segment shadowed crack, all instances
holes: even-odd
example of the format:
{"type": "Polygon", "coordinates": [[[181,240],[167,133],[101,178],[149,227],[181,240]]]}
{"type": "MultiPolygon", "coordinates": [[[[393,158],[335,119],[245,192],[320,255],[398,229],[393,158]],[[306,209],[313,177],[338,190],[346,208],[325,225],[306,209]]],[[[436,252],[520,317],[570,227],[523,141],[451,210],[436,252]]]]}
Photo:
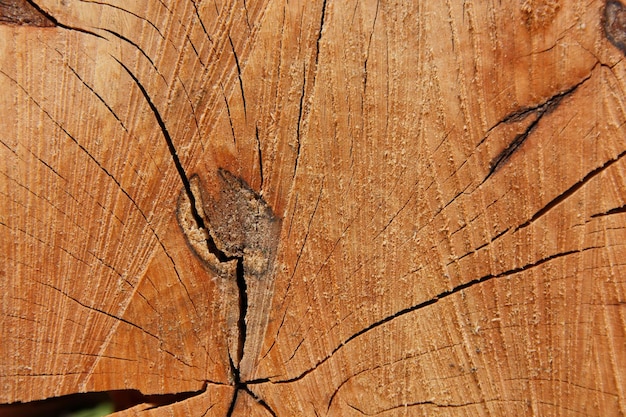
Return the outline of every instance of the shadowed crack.
{"type": "MultiPolygon", "coordinates": [[[[258,288],[258,282],[271,279],[272,266],[279,230],[279,223],[270,208],[261,197],[242,180],[225,170],[221,169],[217,173],[220,181],[219,192],[206,190],[197,175],[190,177],[190,193],[194,198],[193,207],[185,188],[180,193],[177,214],[177,219],[191,249],[206,266],[217,274],[217,279],[222,280],[225,287],[236,286],[238,306],[226,314],[232,318],[237,313],[237,338],[228,338],[231,383],[237,389],[230,406],[229,415],[233,413],[240,391],[249,391],[248,382],[243,380],[239,369],[244,356],[248,331],[247,319],[250,296],[255,297],[255,292],[250,293],[251,288],[258,288]]],[[[264,404],[261,400],[253,396],[260,405],[264,404]]]]}
{"type": "Polygon", "coordinates": [[[281,380],[270,380],[274,383],[291,383],[302,379],[328,360],[338,351],[356,338],[395,319],[429,306],[434,304],[445,298],[464,290],[487,281],[505,277],[532,269],[553,260],[593,249],[597,249],[597,247],[588,247],[578,250],[573,250],[555,254],[532,263],[496,274],[489,274],[484,276],[459,285],[449,290],[442,292],[430,299],[410,307],[406,308],[373,323],[350,336],[344,340],[333,349],[330,354],[320,360],[311,368],[294,377],[281,380]]]}
{"type": "MultiPolygon", "coordinates": [[[[191,215],[197,229],[211,229],[211,233],[207,234],[205,244],[209,252],[221,263],[236,262],[235,274],[239,301],[239,317],[237,325],[239,332],[239,340],[235,359],[237,367],[231,357],[231,371],[236,389],[232,400],[231,413],[234,408],[238,391],[246,392],[271,414],[276,415],[267,404],[248,388],[247,384],[241,381],[238,367],[243,356],[247,331],[246,324],[246,316],[248,305],[247,283],[244,274],[260,279],[270,268],[276,243],[275,234],[277,222],[272,212],[259,195],[250,189],[244,181],[223,170],[218,171],[226,187],[221,199],[214,204],[218,206],[224,201],[227,206],[219,219],[209,209],[206,220],[198,209],[197,198],[201,197],[193,191],[191,181],[186,173],[164,119],[149,93],[137,76],[119,58],[111,57],[126,71],[140,91],[149,107],[162,134],[179,177],[183,185],[183,193],[190,203],[189,207],[191,215]],[[243,231],[242,242],[232,240],[233,222],[241,226],[243,231]],[[221,224],[225,211],[234,215],[226,214],[226,224],[221,224]],[[232,211],[233,203],[239,210],[232,211]],[[271,238],[268,245],[266,238],[271,238]]],[[[157,335],[117,315],[87,304],[58,288],[50,287],[84,307],[136,328],[152,338],[159,339],[157,335]]],[[[32,2],[28,3],[48,21],[47,25],[89,33],[102,39],[106,38],[81,29],[74,28],[61,24],[32,2]]],[[[57,122],[29,95],[38,107],[110,176],[115,180],[105,169],[61,124],[57,122]]],[[[75,76],[103,103],[119,123],[127,130],[118,116],[106,102],[74,69],[70,67],[75,76]]],[[[101,29],[108,33],[135,46],[154,67],[154,62],[137,44],[120,34],[108,29],[101,29]]],[[[198,395],[206,390],[206,384],[202,391],[191,393],[187,396],[169,395],[170,400],[162,403],[166,405],[193,396],[198,395]]],[[[239,60],[231,39],[231,45],[237,66],[245,111],[245,100],[239,60]]],[[[168,354],[188,366],[192,365],[161,347],[168,354]]],[[[193,305],[191,296],[180,276],[179,280],[193,305]]],[[[258,142],[259,164],[261,164],[261,148],[258,142]]],[[[139,209],[148,224],[147,217],[139,209]]],[[[173,258],[165,251],[173,264],[173,258]]],[[[116,181],[117,185],[123,190],[120,183],[116,181]]],[[[133,201],[129,194],[124,192],[133,201]]]]}
{"type": "Polygon", "coordinates": [[[301,153],[301,130],[302,120],[304,108],[304,100],[307,81],[306,74],[306,66],[305,64],[303,71],[304,76],[303,80],[301,93],[299,102],[298,113],[298,118],[296,124],[296,144],[297,142],[296,154],[293,173],[292,178],[295,178],[301,153]]]}
{"type": "MultiPolygon", "coordinates": [[[[135,389],[114,390],[103,392],[92,392],[71,394],[22,403],[0,404],[0,416],[63,416],[94,415],[104,413],[119,412],[141,404],[147,405],[144,411],[165,407],[205,393],[209,383],[205,382],[200,390],[182,392],[170,394],[158,394],[146,395],[135,389]]],[[[63,373],[63,375],[70,375],[73,373],[63,373]]],[[[39,376],[52,376],[43,374],[39,376]]]]}
{"type": "MultiPolygon", "coordinates": [[[[238,391],[249,391],[245,382],[241,381],[239,366],[243,357],[247,333],[248,287],[247,279],[266,279],[265,275],[271,272],[280,224],[265,201],[241,179],[222,169],[217,171],[222,187],[217,197],[203,188],[198,176],[189,177],[186,173],[163,118],[147,90],[129,68],[117,58],[113,57],[129,75],[141,92],[151,110],[160,129],[183,187],[177,212],[178,221],[192,249],[209,267],[213,269],[223,278],[228,265],[234,265],[234,277],[238,293],[238,338],[234,358],[229,356],[231,367],[231,379],[236,389],[230,408],[231,414],[237,400],[238,391]]],[[[253,395],[259,404],[265,404],[261,399],[253,395]]],[[[186,288],[184,282],[180,280],[181,284],[186,288]]]]}
{"type": "MultiPolygon", "coordinates": [[[[481,184],[485,182],[508,161],[515,152],[523,145],[530,135],[538,126],[543,117],[556,109],[566,97],[571,95],[583,84],[590,79],[595,69],[601,63],[596,63],[587,76],[576,84],[562,92],[556,94],[540,104],[535,106],[519,110],[508,115],[500,121],[488,131],[486,136],[496,127],[502,124],[521,121],[530,116],[535,116],[535,118],[526,129],[524,132],[515,136],[513,140],[508,144],[506,148],[493,158],[490,164],[490,168],[488,173],[481,184]]],[[[485,139],[482,139],[479,145],[483,143],[485,139]]]]}
{"type": "MultiPolygon", "coordinates": [[[[539,210],[527,221],[516,228],[515,231],[526,227],[538,219],[543,216],[553,208],[567,199],[592,179],[626,156],[626,151],[623,151],[614,158],[606,162],[602,165],[590,172],[580,180],[554,198],[539,210]]],[[[616,208],[616,212],[620,212],[620,208],[616,208]]],[[[604,214],[613,214],[614,212],[608,212],[604,214]]]]}
{"type": "Polygon", "coordinates": [[[101,39],[106,39],[102,36],[90,31],[80,28],[69,26],[64,24],[60,22],[53,16],[43,9],[32,0],[26,0],[29,5],[39,14],[52,23],[52,26],[56,26],[66,30],[70,30],[87,34],[94,36],[101,39]]]}
{"type": "MultiPolygon", "coordinates": [[[[133,80],[140,90],[146,101],[152,111],[155,118],[165,140],[175,166],[189,199],[192,203],[192,206],[195,207],[194,198],[189,181],[185,172],[165,123],[158,110],[147,91],[136,76],[132,73],[128,67],[116,58],[112,58],[118,62],[133,80]]],[[[166,250],[165,252],[174,266],[178,280],[183,287],[194,309],[198,311],[185,283],[180,276],[175,266],[174,260],[166,250]]],[[[202,222],[200,217],[195,211],[194,216],[195,220],[202,222]]],[[[192,208],[192,213],[194,209],[192,208]]]]}
{"type": "Polygon", "coordinates": [[[243,82],[240,64],[232,39],[229,34],[229,36],[228,37],[233,55],[234,57],[237,69],[238,77],[243,105],[244,113],[244,117],[247,117],[246,103],[244,91],[243,82]]]}
{"type": "MultiPolygon", "coordinates": [[[[198,206],[196,202],[196,196],[192,188],[192,184],[183,167],[164,120],[144,86],[125,64],[115,58],[114,59],[120,64],[133,80],[142,93],[152,112],[164,138],[176,169],[183,185],[183,191],[189,202],[188,206],[196,229],[201,230],[206,230],[207,226],[202,214],[198,210],[198,206]]],[[[236,280],[239,293],[239,317],[238,321],[239,337],[237,352],[237,364],[239,364],[243,355],[246,333],[247,293],[246,284],[244,276],[244,265],[243,254],[232,253],[229,247],[226,251],[220,249],[221,242],[215,240],[212,234],[205,234],[206,249],[216,258],[219,263],[236,261],[236,280]]],[[[231,374],[236,388],[229,411],[230,414],[234,408],[239,390],[246,387],[240,380],[239,371],[231,359],[231,374]]],[[[222,172],[222,176],[227,176],[232,174],[222,172]]],[[[193,301],[187,290],[188,298],[193,301]]],[[[185,284],[179,279],[182,285],[186,288],[185,284]]]]}
{"type": "Polygon", "coordinates": [[[626,205],[625,205],[618,207],[614,208],[602,213],[597,213],[590,216],[592,218],[594,218],[606,216],[617,214],[626,213],[626,205]]]}

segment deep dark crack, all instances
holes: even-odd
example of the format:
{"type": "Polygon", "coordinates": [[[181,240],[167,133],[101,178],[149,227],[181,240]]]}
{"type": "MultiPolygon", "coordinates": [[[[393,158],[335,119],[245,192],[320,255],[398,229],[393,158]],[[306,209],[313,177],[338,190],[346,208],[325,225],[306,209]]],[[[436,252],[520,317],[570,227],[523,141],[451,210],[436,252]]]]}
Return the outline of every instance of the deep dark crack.
{"type": "Polygon", "coordinates": [[[243,84],[242,74],[239,59],[237,54],[235,48],[234,44],[230,35],[228,37],[233,55],[236,63],[238,77],[241,94],[243,104],[244,114],[244,118],[247,114],[246,107],[246,103],[243,84]]]}
{"type": "Polygon", "coordinates": [[[244,273],[243,257],[237,258],[236,273],[236,280],[239,296],[239,312],[238,326],[239,334],[237,356],[238,363],[240,363],[243,357],[247,331],[246,320],[248,304],[247,286],[244,273]]]}
{"type": "MultiPolygon", "coordinates": [[[[207,189],[196,174],[188,179],[189,193],[184,187],[180,194],[177,212],[177,219],[191,249],[208,268],[216,273],[216,279],[224,280],[225,287],[234,289],[236,285],[237,299],[228,302],[230,310],[227,316],[237,320],[235,329],[232,329],[228,340],[230,369],[230,382],[235,388],[236,392],[231,402],[228,415],[232,414],[241,391],[249,392],[248,384],[257,383],[262,381],[248,382],[243,379],[240,368],[246,349],[246,342],[249,330],[247,322],[250,296],[258,303],[259,287],[259,282],[271,279],[273,260],[278,239],[280,223],[262,197],[243,180],[224,169],[218,169],[217,174],[219,181],[215,189],[207,189]]],[[[262,399],[252,396],[263,406],[262,399]]]]}
{"type": "Polygon", "coordinates": [[[37,4],[32,0],[26,0],[29,5],[38,13],[54,25],[63,29],[70,30],[82,33],[91,35],[101,39],[105,39],[104,37],[93,32],[80,28],[70,26],[58,21],[56,18],[43,9],[37,4]]]}
{"type": "MultiPolygon", "coordinates": [[[[152,112],[164,138],[176,169],[182,183],[184,192],[190,203],[189,208],[196,228],[200,230],[206,230],[209,225],[205,224],[205,220],[198,210],[196,199],[190,179],[186,173],[163,118],[146,89],[130,69],[120,61],[113,58],[120,64],[133,80],[143,95],[152,112]]],[[[206,246],[209,252],[213,254],[220,263],[236,261],[236,281],[239,294],[239,311],[238,330],[239,334],[236,363],[240,363],[243,356],[246,336],[247,294],[247,289],[244,272],[243,254],[226,253],[215,240],[212,233],[206,235],[206,246]]],[[[231,360],[231,373],[236,389],[231,407],[234,407],[240,383],[239,369],[231,360]]]]}
{"type": "MultiPolygon", "coordinates": [[[[527,227],[555,207],[566,200],[575,193],[592,179],[606,170],[611,166],[626,156],[626,151],[623,151],[614,158],[610,159],[602,165],[593,170],[560,194],[555,197],[540,209],[528,220],[516,228],[515,231],[527,227]]],[[[610,211],[604,214],[612,214],[615,213],[610,211]]],[[[621,208],[617,208],[615,212],[619,212],[621,208]]],[[[591,217],[597,217],[596,215],[591,217]]]]}
{"type": "Polygon", "coordinates": [[[583,84],[590,79],[593,74],[595,68],[602,64],[596,63],[587,76],[569,88],[554,95],[538,105],[521,109],[511,113],[506,116],[495,125],[487,131],[487,135],[479,142],[478,147],[484,142],[486,138],[493,129],[500,125],[515,122],[519,122],[530,116],[536,117],[528,126],[525,131],[515,136],[505,149],[495,156],[490,163],[489,172],[483,180],[481,184],[485,182],[504,165],[523,144],[538,126],[544,116],[554,111],[562,102],[566,97],[570,96],[583,84]]]}
{"type": "Polygon", "coordinates": [[[114,390],[105,392],[98,392],[78,393],[22,403],[4,404],[0,405],[0,414],[8,416],[19,416],[23,415],[34,416],[58,416],[81,415],[92,415],[95,409],[110,412],[123,411],[140,404],[148,404],[147,410],[155,409],[173,404],[206,392],[206,383],[201,390],[169,394],[146,395],[135,389],[114,390]]]}
{"type": "Polygon", "coordinates": [[[537,127],[544,115],[548,114],[558,107],[564,98],[575,91],[583,81],[570,88],[550,98],[543,103],[535,107],[521,110],[513,113],[504,118],[501,122],[506,123],[519,121],[532,114],[537,117],[533,120],[523,133],[516,135],[514,139],[510,142],[506,148],[502,151],[491,161],[489,172],[483,182],[488,179],[509,160],[514,153],[519,149],[537,127]]]}
{"type": "Polygon", "coordinates": [[[443,299],[458,293],[466,289],[493,279],[498,279],[529,270],[544,264],[552,260],[579,253],[596,248],[597,247],[589,247],[577,250],[573,250],[555,254],[538,260],[532,263],[505,271],[498,274],[490,274],[480,277],[459,285],[449,290],[444,291],[425,301],[398,311],[375,322],[348,337],[337,345],[327,356],[316,362],[314,366],[291,378],[279,380],[272,380],[273,383],[290,383],[301,380],[331,358],[335,353],[360,336],[395,319],[437,303],[443,299]]]}

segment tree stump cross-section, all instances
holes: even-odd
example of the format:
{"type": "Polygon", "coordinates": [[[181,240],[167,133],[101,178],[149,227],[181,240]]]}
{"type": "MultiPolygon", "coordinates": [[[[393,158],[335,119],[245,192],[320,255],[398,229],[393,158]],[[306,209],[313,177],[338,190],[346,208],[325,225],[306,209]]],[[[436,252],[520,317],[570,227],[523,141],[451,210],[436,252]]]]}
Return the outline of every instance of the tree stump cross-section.
{"type": "Polygon", "coordinates": [[[403,416],[579,416],[626,415],[626,93],[626,5],[620,0],[473,1],[397,2],[377,0],[204,0],[160,1],[13,0],[0,2],[0,254],[0,416],[49,415],[58,404],[113,398],[116,416],[403,416]]]}

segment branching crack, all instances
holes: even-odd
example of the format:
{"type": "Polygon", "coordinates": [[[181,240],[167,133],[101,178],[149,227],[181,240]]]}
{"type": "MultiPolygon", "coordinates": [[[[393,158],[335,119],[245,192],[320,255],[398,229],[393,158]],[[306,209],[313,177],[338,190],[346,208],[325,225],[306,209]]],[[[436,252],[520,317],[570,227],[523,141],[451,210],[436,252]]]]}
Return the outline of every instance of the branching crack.
{"type": "Polygon", "coordinates": [[[560,103],[565,96],[573,92],[578,86],[578,84],[573,87],[552,97],[548,100],[537,107],[522,110],[509,115],[501,122],[505,123],[519,121],[532,114],[537,116],[526,129],[523,133],[516,135],[512,142],[491,161],[489,172],[483,182],[496,172],[500,167],[506,163],[515,152],[524,143],[531,133],[535,130],[543,116],[554,110],[560,103]]]}
{"type": "MultiPolygon", "coordinates": [[[[151,98],[146,89],[128,67],[120,61],[113,57],[126,71],[140,90],[151,110],[160,128],[177,171],[183,185],[185,195],[190,203],[190,211],[196,228],[200,230],[208,230],[203,217],[199,212],[196,202],[196,196],[193,191],[191,182],[185,171],[163,118],[151,98]]],[[[236,261],[236,280],[239,296],[238,342],[236,364],[240,363],[243,356],[246,336],[246,319],[248,304],[247,287],[244,275],[244,268],[243,255],[239,256],[226,253],[220,249],[211,233],[206,233],[206,244],[208,251],[214,255],[220,263],[236,261]]],[[[237,391],[244,385],[240,381],[239,370],[231,358],[231,373],[236,389],[231,406],[231,414],[237,397],[237,391]]],[[[230,179],[225,172],[220,171],[223,178],[230,179]]]]}
{"type": "Polygon", "coordinates": [[[484,276],[459,285],[449,290],[442,292],[430,299],[416,305],[401,310],[393,314],[375,322],[355,333],[343,341],[331,351],[329,355],[320,360],[311,368],[292,378],[280,380],[273,380],[272,383],[291,383],[302,379],[328,360],[338,351],[350,342],[362,335],[395,319],[434,304],[443,299],[457,293],[476,285],[483,283],[490,280],[510,276],[539,266],[553,260],[575,254],[583,252],[587,250],[596,249],[596,247],[589,247],[577,250],[573,250],[555,254],[536,261],[536,262],[502,272],[498,274],[489,274],[484,276]]]}
{"type": "Polygon", "coordinates": [[[499,153],[491,162],[489,171],[482,183],[486,181],[509,160],[514,153],[520,148],[530,135],[537,127],[542,118],[558,107],[564,98],[570,95],[574,92],[584,83],[591,78],[593,72],[593,68],[589,74],[575,85],[551,97],[543,103],[532,107],[519,110],[508,115],[488,131],[487,136],[495,127],[505,123],[518,122],[531,115],[535,115],[535,119],[530,124],[525,131],[515,137],[504,150],[499,153]]]}
{"type": "Polygon", "coordinates": [[[226,416],[228,417],[232,417],[234,412],[237,401],[242,392],[243,393],[247,394],[251,397],[264,409],[272,416],[276,417],[277,415],[275,411],[261,398],[249,388],[248,384],[237,381],[235,384],[235,390],[228,410],[226,416]]]}
{"type": "MultiPolygon", "coordinates": [[[[240,369],[247,348],[248,326],[247,322],[249,305],[249,300],[258,304],[259,293],[254,291],[260,281],[271,279],[273,268],[273,261],[280,230],[280,223],[260,194],[255,191],[242,179],[223,169],[218,169],[217,174],[220,181],[219,192],[210,192],[203,187],[198,175],[191,176],[190,187],[197,200],[195,209],[199,217],[196,225],[191,224],[190,200],[183,189],[179,198],[178,219],[189,244],[196,254],[204,261],[206,266],[219,274],[217,278],[227,280],[225,286],[232,290],[229,294],[237,294],[238,301],[228,303],[233,306],[227,316],[231,318],[231,324],[236,319],[236,327],[231,328],[228,352],[231,370],[231,383],[237,391],[249,391],[248,385],[259,381],[248,382],[240,369]],[[205,238],[209,251],[202,245],[205,238]]],[[[233,397],[229,410],[229,415],[233,414],[240,392],[233,397]]],[[[255,396],[260,404],[265,404],[255,396]]]]}

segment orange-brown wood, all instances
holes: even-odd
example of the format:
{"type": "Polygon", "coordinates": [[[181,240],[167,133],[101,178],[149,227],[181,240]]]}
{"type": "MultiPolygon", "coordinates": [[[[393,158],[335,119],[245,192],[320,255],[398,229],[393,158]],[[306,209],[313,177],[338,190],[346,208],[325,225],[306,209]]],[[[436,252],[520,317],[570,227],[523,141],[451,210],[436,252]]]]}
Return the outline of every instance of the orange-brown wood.
{"type": "Polygon", "coordinates": [[[30,2],[54,27],[0,25],[0,254],[0,404],[10,404],[90,392],[142,393],[136,404],[117,412],[116,416],[223,415],[560,415],[626,415],[626,290],[625,284],[626,226],[626,7],[617,0],[584,2],[578,0],[506,2],[260,1],[38,1],[30,2]],[[181,394],[156,404],[149,395],[181,394]]]}

